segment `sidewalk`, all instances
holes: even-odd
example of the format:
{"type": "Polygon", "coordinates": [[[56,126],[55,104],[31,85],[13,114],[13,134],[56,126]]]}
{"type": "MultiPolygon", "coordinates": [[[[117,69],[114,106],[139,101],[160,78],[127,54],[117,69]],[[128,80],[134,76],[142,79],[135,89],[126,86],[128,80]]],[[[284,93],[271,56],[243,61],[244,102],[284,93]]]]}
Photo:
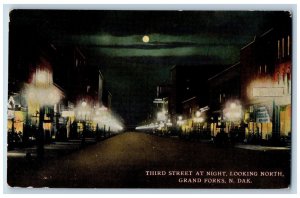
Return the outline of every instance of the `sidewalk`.
{"type": "Polygon", "coordinates": [[[239,148],[244,149],[258,151],[265,151],[263,152],[268,151],[288,151],[291,149],[288,147],[281,147],[269,146],[253,145],[238,144],[234,146],[236,147],[234,148],[239,148]]]}
{"type": "MultiPolygon", "coordinates": [[[[45,156],[43,157],[47,158],[56,157],[58,156],[67,154],[80,149],[81,147],[81,140],[70,140],[66,142],[54,142],[50,144],[45,144],[44,147],[45,153],[44,151],[45,156]]],[[[30,157],[35,158],[36,158],[37,154],[36,153],[37,148],[35,145],[34,147],[22,148],[16,148],[12,150],[7,151],[7,157],[8,159],[17,158],[25,158],[26,154],[30,154],[30,157]]],[[[93,138],[86,138],[85,143],[87,145],[93,144],[97,141],[93,138]]]]}

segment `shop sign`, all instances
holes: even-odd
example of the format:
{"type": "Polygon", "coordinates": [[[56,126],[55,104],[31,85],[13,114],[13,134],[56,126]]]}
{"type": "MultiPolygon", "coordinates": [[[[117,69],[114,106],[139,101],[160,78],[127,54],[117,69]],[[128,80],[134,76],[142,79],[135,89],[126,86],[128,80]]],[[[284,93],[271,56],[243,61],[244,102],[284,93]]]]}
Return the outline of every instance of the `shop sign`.
{"type": "Polygon", "coordinates": [[[284,96],[284,88],[282,87],[254,87],[253,90],[253,96],[256,97],[280,97],[284,96]]]}
{"type": "Polygon", "coordinates": [[[75,115],[74,111],[62,111],[62,117],[74,117],[75,115]]]}
{"type": "Polygon", "coordinates": [[[270,117],[266,107],[264,106],[260,107],[259,106],[256,110],[256,122],[261,123],[266,123],[270,122],[270,117]]]}

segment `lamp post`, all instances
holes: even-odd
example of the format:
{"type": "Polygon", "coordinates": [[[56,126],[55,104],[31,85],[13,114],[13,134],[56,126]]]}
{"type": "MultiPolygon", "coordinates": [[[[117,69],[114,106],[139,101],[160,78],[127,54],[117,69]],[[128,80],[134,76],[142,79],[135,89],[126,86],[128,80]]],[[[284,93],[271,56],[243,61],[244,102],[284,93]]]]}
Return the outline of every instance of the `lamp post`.
{"type": "Polygon", "coordinates": [[[32,82],[26,86],[25,90],[25,94],[28,105],[30,108],[35,107],[39,107],[39,122],[38,126],[37,145],[37,156],[40,160],[44,155],[44,129],[43,124],[44,126],[45,108],[47,106],[52,106],[56,104],[61,100],[62,94],[57,87],[53,85],[53,80],[51,71],[38,67],[33,75],[32,82]]]}
{"type": "Polygon", "coordinates": [[[197,132],[201,131],[200,130],[200,120],[201,112],[200,111],[196,111],[194,121],[196,124],[197,128],[197,132]]]}
{"type": "Polygon", "coordinates": [[[242,117],[242,107],[241,105],[236,103],[237,102],[232,102],[228,104],[227,104],[226,108],[223,110],[226,121],[227,119],[230,123],[230,128],[232,128],[233,123],[236,122],[240,121],[242,117]]]}
{"type": "Polygon", "coordinates": [[[242,107],[239,102],[229,102],[231,103],[227,103],[225,109],[223,111],[223,115],[224,113],[225,120],[229,121],[229,126],[228,131],[233,142],[234,140],[235,142],[235,131],[232,131],[235,122],[240,122],[242,118],[242,107]]]}
{"type": "Polygon", "coordinates": [[[83,124],[82,137],[81,141],[81,145],[83,146],[85,145],[85,141],[87,128],[87,116],[89,116],[91,112],[90,113],[90,109],[86,101],[82,101],[78,108],[77,115],[82,122],[83,124]]]}
{"type": "Polygon", "coordinates": [[[182,116],[178,116],[178,118],[177,122],[178,126],[182,126],[183,122],[183,120],[182,116]]]}
{"type": "MultiPolygon", "coordinates": [[[[109,124],[108,121],[108,108],[102,105],[102,106],[98,108],[94,107],[95,108],[95,114],[92,119],[93,121],[93,122],[97,123],[96,126],[96,136],[99,140],[103,137],[104,139],[106,136],[106,125],[109,124]],[[98,134],[97,132],[98,130],[98,134]]],[[[110,131],[110,128],[109,129],[110,131]]]]}
{"type": "Polygon", "coordinates": [[[200,135],[201,130],[202,132],[203,133],[202,126],[203,121],[204,123],[204,119],[205,118],[201,117],[201,113],[200,111],[196,111],[195,116],[193,120],[195,122],[197,129],[197,133],[199,133],[199,134],[197,134],[202,136],[203,134],[201,134],[200,135]]]}
{"type": "Polygon", "coordinates": [[[178,128],[179,126],[179,132],[181,136],[182,134],[182,125],[184,124],[183,117],[182,116],[178,116],[177,123],[178,128]]]}
{"type": "Polygon", "coordinates": [[[202,131],[204,131],[203,121],[204,123],[204,118],[203,117],[199,117],[199,125],[200,131],[204,132],[202,131]]]}

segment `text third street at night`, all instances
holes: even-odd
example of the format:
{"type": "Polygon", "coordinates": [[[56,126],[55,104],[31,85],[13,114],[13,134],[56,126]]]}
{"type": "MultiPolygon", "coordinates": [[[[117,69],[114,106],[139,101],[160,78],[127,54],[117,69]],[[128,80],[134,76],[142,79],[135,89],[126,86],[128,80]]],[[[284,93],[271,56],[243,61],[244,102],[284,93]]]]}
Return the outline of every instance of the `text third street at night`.
{"type": "Polygon", "coordinates": [[[201,170],[197,171],[187,170],[171,170],[167,171],[163,170],[148,170],[144,172],[146,176],[206,176],[217,177],[215,176],[222,177],[271,177],[284,177],[284,176],[283,172],[279,171],[228,171],[230,172],[224,171],[205,171],[201,170]]]}

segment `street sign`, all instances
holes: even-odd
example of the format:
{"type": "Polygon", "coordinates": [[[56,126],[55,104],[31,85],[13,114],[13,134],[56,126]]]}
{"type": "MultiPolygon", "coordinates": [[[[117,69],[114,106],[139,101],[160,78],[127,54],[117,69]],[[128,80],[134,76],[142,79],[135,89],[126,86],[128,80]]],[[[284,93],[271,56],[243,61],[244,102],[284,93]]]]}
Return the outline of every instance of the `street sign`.
{"type": "Polygon", "coordinates": [[[200,108],[200,111],[201,113],[205,111],[209,110],[209,106],[204,106],[206,107],[200,108]]]}

